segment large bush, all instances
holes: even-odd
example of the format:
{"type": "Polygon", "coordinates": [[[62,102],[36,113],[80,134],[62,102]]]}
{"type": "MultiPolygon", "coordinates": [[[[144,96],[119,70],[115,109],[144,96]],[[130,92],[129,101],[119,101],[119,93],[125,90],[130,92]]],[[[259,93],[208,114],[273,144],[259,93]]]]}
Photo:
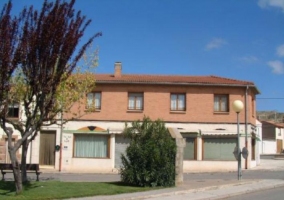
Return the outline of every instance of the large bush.
{"type": "Polygon", "coordinates": [[[132,123],[132,127],[126,127],[123,133],[125,137],[130,139],[130,144],[126,150],[126,155],[121,156],[123,166],[120,171],[122,181],[129,184],[140,186],[149,186],[153,187],[158,186],[173,186],[175,183],[175,165],[176,145],[174,139],[172,139],[168,130],[165,126],[164,122],[160,120],[152,121],[148,118],[144,117],[143,121],[136,121],[132,123]]]}

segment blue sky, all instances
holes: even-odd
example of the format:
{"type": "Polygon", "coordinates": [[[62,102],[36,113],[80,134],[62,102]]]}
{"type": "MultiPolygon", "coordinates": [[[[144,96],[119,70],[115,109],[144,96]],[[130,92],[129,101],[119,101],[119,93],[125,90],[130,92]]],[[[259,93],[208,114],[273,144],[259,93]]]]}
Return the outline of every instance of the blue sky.
{"type": "MultiPolygon", "coordinates": [[[[261,92],[257,97],[257,111],[273,110],[284,113],[284,0],[204,0],[200,1],[192,0],[77,0],[75,7],[92,20],[82,41],[96,32],[102,31],[103,36],[95,40],[95,47],[99,46],[99,65],[95,73],[114,73],[114,62],[118,61],[122,62],[123,73],[130,74],[162,74],[185,75],[213,75],[236,79],[253,81],[261,92]]],[[[23,6],[32,4],[36,7],[41,6],[41,0],[13,0],[13,12],[17,13],[23,6]]],[[[6,1],[0,0],[1,7],[6,1]]]]}

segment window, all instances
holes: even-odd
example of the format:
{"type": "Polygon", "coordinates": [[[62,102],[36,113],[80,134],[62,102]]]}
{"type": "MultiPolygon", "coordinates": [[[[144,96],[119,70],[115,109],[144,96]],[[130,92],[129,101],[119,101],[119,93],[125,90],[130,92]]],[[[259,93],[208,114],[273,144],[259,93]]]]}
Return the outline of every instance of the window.
{"type": "Polygon", "coordinates": [[[143,93],[129,93],[128,96],[128,110],[143,110],[143,93]]]}
{"type": "Polygon", "coordinates": [[[186,107],[185,106],[185,94],[171,94],[171,111],[185,111],[186,107]]]}
{"type": "Polygon", "coordinates": [[[228,102],[228,95],[214,95],[214,111],[217,112],[227,112],[229,111],[228,102]]]}
{"type": "Polygon", "coordinates": [[[77,134],[73,136],[75,137],[74,144],[74,157],[79,158],[105,158],[109,157],[109,136],[107,135],[101,135],[87,134],[89,135],[81,134],[77,134]]]}
{"type": "Polygon", "coordinates": [[[230,161],[234,161],[235,159],[234,155],[233,154],[234,148],[236,147],[237,143],[237,138],[204,138],[203,141],[203,160],[209,160],[230,161]]]}
{"type": "Polygon", "coordinates": [[[95,92],[93,93],[88,93],[87,96],[87,109],[91,109],[100,110],[101,108],[101,93],[99,92],[95,92]]]}
{"type": "Polygon", "coordinates": [[[17,103],[12,103],[14,104],[10,104],[8,108],[8,117],[13,118],[18,118],[19,116],[19,104],[17,103]]]}

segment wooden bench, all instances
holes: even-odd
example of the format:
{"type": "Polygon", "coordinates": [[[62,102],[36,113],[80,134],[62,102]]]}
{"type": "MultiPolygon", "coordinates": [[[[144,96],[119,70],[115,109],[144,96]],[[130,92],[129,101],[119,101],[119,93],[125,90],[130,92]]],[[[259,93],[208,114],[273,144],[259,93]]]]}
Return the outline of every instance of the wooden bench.
{"type": "MultiPolygon", "coordinates": [[[[39,176],[42,172],[39,171],[39,164],[26,164],[26,167],[27,173],[36,173],[37,179],[35,180],[39,181],[39,176]]],[[[4,177],[6,173],[13,173],[13,172],[12,164],[2,163],[0,163],[0,169],[2,174],[2,178],[3,182],[5,179],[4,177]]]]}

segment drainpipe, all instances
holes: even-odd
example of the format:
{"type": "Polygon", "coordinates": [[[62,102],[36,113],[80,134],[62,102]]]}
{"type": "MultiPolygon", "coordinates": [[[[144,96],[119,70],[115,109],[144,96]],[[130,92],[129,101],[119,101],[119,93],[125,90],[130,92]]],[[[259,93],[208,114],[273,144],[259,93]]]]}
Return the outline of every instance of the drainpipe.
{"type": "MultiPolygon", "coordinates": [[[[245,92],[245,147],[248,148],[248,93],[249,87],[247,84],[245,92]]],[[[245,161],[245,169],[249,168],[248,167],[248,161],[247,159],[249,158],[246,158],[245,161]]]]}
{"type": "Polygon", "coordinates": [[[60,153],[59,158],[60,156],[59,161],[59,172],[61,172],[62,166],[62,150],[63,146],[62,142],[63,138],[63,112],[61,112],[61,116],[60,131],[60,153]]]}
{"type": "Polygon", "coordinates": [[[31,142],[30,147],[30,165],[32,162],[32,154],[33,144],[32,146],[33,142],[31,140],[30,144],[31,142]]]}

